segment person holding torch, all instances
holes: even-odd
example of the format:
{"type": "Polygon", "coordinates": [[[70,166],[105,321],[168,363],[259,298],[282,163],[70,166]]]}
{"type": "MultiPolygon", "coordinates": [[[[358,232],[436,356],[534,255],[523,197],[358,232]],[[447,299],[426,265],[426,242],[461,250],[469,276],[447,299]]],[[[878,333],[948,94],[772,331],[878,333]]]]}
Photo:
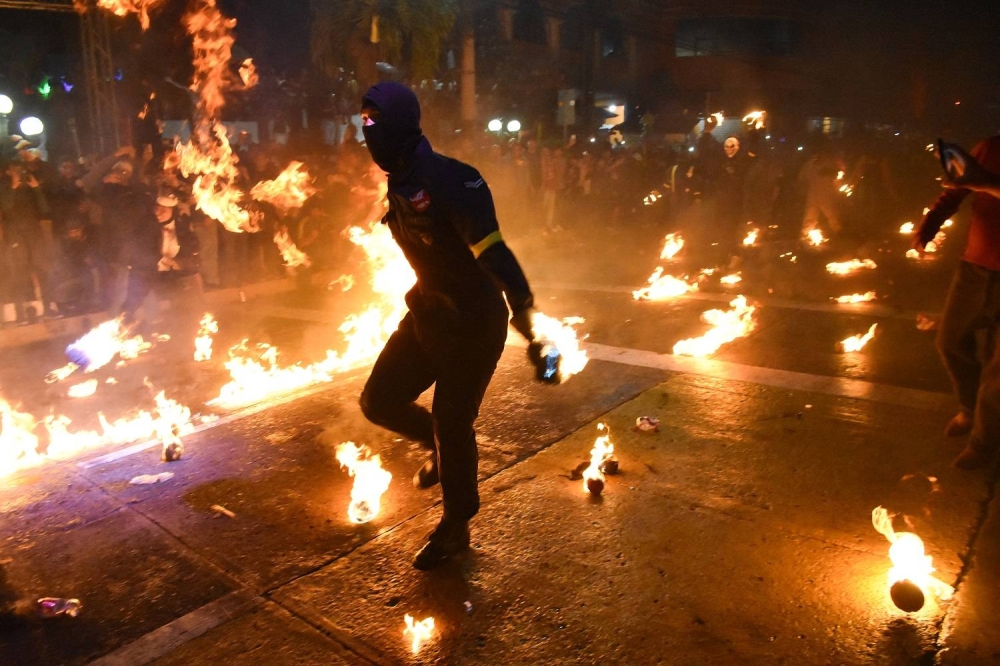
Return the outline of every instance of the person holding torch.
{"type": "Polygon", "coordinates": [[[532,328],[533,296],[522,269],[500,234],[491,191],[477,169],[435,152],[420,128],[421,112],[417,96],[405,85],[386,81],[369,88],[362,101],[362,131],[372,159],[388,176],[389,211],[383,220],[417,276],[416,284],[406,295],[408,311],[378,357],[359,401],[363,413],[370,421],[418,442],[433,453],[416,475],[413,484],[420,488],[442,485],[443,516],[412,563],[420,570],[433,569],[469,547],[469,521],[479,511],[478,456],[474,427],[482,401],[504,347],[508,321],[508,304],[513,312],[512,325],[529,341],[529,355],[540,378],[545,375],[546,358],[532,328]],[[415,404],[415,400],[432,385],[436,385],[431,411],[415,404]]]}

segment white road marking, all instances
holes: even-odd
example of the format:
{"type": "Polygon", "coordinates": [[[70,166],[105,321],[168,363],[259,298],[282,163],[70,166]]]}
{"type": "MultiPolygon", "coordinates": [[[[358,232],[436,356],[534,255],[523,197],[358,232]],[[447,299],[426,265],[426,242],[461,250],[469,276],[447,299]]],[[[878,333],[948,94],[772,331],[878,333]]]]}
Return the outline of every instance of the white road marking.
{"type": "Polygon", "coordinates": [[[744,382],[789,389],[857,399],[933,411],[947,411],[956,409],[955,399],[947,394],[881,384],[852,379],[811,374],[747,365],[716,360],[700,359],[585,342],[582,346],[590,358],[628,365],[744,382]]]}
{"type": "Polygon", "coordinates": [[[169,653],[182,645],[235,618],[240,616],[265,603],[265,599],[243,591],[236,591],[191,612],[154,630],[131,643],[90,663],[90,666],[140,666],[151,662],[169,653]]]}
{"type": "MultiPolygon", "coordinates": [[[[749,300],[766,307],[846,314],[861,314],[908,321],[915,321],[918,312],[904,312],[894,308],[874,302],[851,304],[845,304],[802,301],[768,297],[747,296],[749,300]]],[[[630,298],[634,287],[561,283],[544,283],[536,283],[532,286],[543,289],[600,293],[629,294],[630,298]]],[[[737,296],[734,290],[734,294],[720,293],[693,292],[678,297],[674,300],[696,300],[727,303],[737,296]]],[[[931,318],[940,316],[936,313],[919,313],[931,318]]]]}

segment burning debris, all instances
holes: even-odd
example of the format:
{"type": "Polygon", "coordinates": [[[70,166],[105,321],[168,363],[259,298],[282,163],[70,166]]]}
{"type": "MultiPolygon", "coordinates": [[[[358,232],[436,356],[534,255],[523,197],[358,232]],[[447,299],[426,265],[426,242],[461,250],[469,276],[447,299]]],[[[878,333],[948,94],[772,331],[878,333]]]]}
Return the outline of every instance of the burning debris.
{"type": "Polygon", "coordinates": [[[910,221],[903,223],[899,229],[899,233],[906,235],[912,235],[914,231],[914,223],[910,221]]]}
{"type": "Polygon", "coordinates": [[[410,637],[411,643],[411,650],[413,654],[419,653],[422,644],[430,640],[435,628],[434,617],[429,617],[417,622],[413,616],[406,614],[404,617],[406,627],[403,632],[404,637],[410,637]]]}
{"type": "Polygon", "coordinates": [[[698,290],[698,282],[688,281],[668,275],[663,275],[664,268],[658,266],[649,279],[649,285],[632,292],[634,300],[666,300],[678,297],[698,290]]]}
{"type": "Polygon", "coordinates": [[[720,284],[727,286],[732,286],[742,281],[742,277],[740,273],[737,273],[724,276],[720,278],[720,284]]]}
{"type": "Polygon", "coordinates": [[[345,442],[336,448],[336,458],[342,467],[347,469],[350,475],[355,479],[351,492],[351,501],[347,511],[350,521],[359,524],[369,522],[379,514],[381,497],[388,489],[392,477],[391,473],[381,467],[381,457],[377,454],[373,455],[368,447],[350,442],[345,442]]]}
{"type": "Polygon", "coordinates": [[[150,349],[153,345],[145,341],[141,336],[129,337],[130,329],[124,325],[123,319],[121,317],[104,322],[67,347],[65,352],[70,363],[60,369],[54,370],[46,378],[46,382],[55,383],[66,378],[78,369],[83,368],[85,373],[93,372],[105,366],[118,356],[125,360],[131,360],[150,349]]]}
{"type": "Polygon", "coordinates": [[[867,333],[852,336],[844,340],[840,343],[845,353],[852,353],[857,352],[864,348],[867,344],[874,336],[877,324],[873,324],[870,328],[867,333]]]}
{"type": "Polygon", "coordinates": [[[869,259],[862,260],[858,259],[853,259],[843,262],[834,262],[826,264],[826,269],[830,274],[841,276],[848,275],[862,269],[871,269],[873,270],[877,268],[877,264],[873,261],[869,259]]]}
{"type": "Polygon", "coordinates": [[[730,302],[731,310],[721,310],[715,309],[704,312],[701,319],[713,327],[701,337],[683,340],[676,343],[673,348],[673,354],[699,357],[704,357],[714,353],[723,345],[751,333],[756,324],[753,317],[756,307],[748,305],[747,299],[741,295],[730,302]]]}
{"type": "Polygon", "coordinates": [[[890,542],[889,557],[893,565],[888,574],[888,581],[893,602],[901,610],[908,613],[917,612],[923,608],[927,595],[932,594],[942,601],[950,600],[954,592],[954,588],[932,576],[934,569],[931,556],[926,555],[923,542],[916,534],[905,532],[895,532],[887,510],[880,506],[872,511],[872,521],[874,528],[890,542]]]}
{"type": "Polygon", "coordinates": [[[197,335],[195,339],[195,346],[194,359],[197,363],[211,360],[213,353],[213,336],[219,332],[219,324],[211,314],[206,313],[200,321],[200,327],[197,335]]]}
{"type": "Polygon", "coordinates": [[[668,261],[673,259],[684,246],[684,241],[680,234],[675,233],[671,233],[666,235],[663,249],[661,251],[660,259],[668,261]]]}
{"type": "Polygon", "coordinates": [[[310,197],[316,192],[316,188],[312,185],[312,179],[301,162],[293,161],[275,179],[261,182],[254,185],[250,192],[252,199],[272,204],[284,215],[291,210],[301,208],[310,197]]]}
{"type": "Polygon", "coordinates": [[[759,229],[752,229],[742,241],[743,246],[748,247],[752,247],[756,244],[759,234],[759,229]]]}
{"type": "Polygon", "coordinates": [[[93,396],[96,393],[99,383],[97,379],[92,379],[75,385],[69,388],[67,392],[68,397],[73,398],[85,398],[93,396]]]}
{"type": "MultiPolygon", "coordinates": [[[[604,434],[598,436],[591,451],[589,465],[583,472],[583,492],[589,492],[596,497],[602,494],[605,484],[605,465],[613,459],[614,448],[610,438],[610,431],[604,423],[598,423],[598,430],[604,434]]],[[[618,470],[617,460],[613,463],[614,473],[618,470]]]]}
{"type": "Polygon", "coordinates": [[[875,291],[869,291],[863,294],[857,293],[831,298],[836,302],[842,304],[853,304],[872,301],[876,300],[877,296],[875,291]]]}
{"type": "Polygon", "coordinates": [[[131,13],[136,14],[138,18],[143,31],[147,30],[150,25],[149,11],[155,6],[160,3],[160,0],[97,0],[97,7],[110,11],[121,18],[131,13]]]}
{"type": "Polygon", "coordinates": [[[311,262],[307,254],[297,248],[295,244],[290,238],[286,229],[282,229],[277,231],[273,239],[284,261],[284,265],[289,268],[303,267],[307,268],[311,266],[311,262]]]}
{"type": "Polygon", "coordinates": [[[744,123],[756,130],[760,130],[765,127],[767,120],[767,112],[762,110],[756,110],[750,112],[742,118],[743,123],[744,123]]]}
{"type": "Polygon", "coordinates": [[[824,243],[828,242],[829,239],[825,237],[822,231],[818,228],[809,229],[805,234],[805,238],[808,243],[813,246],[819,246],[824,243]]]}
{"type": "Polygon", "coordinates": [[[647,195],[644,199],[643,202],[645,206],[649,206],[654,204],[664,196],[658,191],[654,190],[647,195]]]}

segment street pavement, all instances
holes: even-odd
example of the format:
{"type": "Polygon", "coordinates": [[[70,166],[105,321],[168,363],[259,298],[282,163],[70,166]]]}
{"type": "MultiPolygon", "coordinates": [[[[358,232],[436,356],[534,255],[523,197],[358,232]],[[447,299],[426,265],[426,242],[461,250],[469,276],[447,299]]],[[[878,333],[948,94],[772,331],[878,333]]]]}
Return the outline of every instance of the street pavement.
{"type": "Polygon", "coordinates": [[[98,410],[113,418],[152,403],[143,379],[202,414],[218,415],[185,439],[186,454],[179,463],[160,463],[158,445],[96,450],[7,477],[0,490],[0,662],[15,664],[364,664],[429,663],[452,664],[980,664],[999,660],[1000,523],[991,473],[958,471],[948,465],[963,443],[941,434],[955,407],[929,331],[917,330],[916,314],[938,314],[961,245],[958,227],[937,257],[921,262],[905,259],[906,240],[891,222],[864,245],[837,241],[816,250],[776,236],[743,251],[741,284],[727,289],[708,279],[694,295],[661,303],[634,301],[631,294],[659,264],[669,273],[695,275],[712,264],[695,244],[670,263],[657,261],[663,233],[655,224],[599,238],[580,233],[513,243],[535,286],[538,305],[551,316],[583,316],[591,362],[582,373],[558,388],[536,384],[513,337],[486,397],[478,425],[482,511],[474,522],[472,553],[432,573],[416,572],[409,561],[439,516],[439,490],[417,491],[409,480],[426,455],[416,445],[366,423],[357,406],[364,367],[286,398],[229,413],[207,404],[226,379],[224,349],[245,337],[278,345],[288,362],[315,360],[339,339],[338,324],[367,297],[362,291],[261,292],[248,300],[216,298],[218,357],[205,365],[190,361],[190,340],[177,336],[122,368],[107,368],[94,376],[118,380],[83,402],[65,398],[66,384],[44,385],[44,373],[62,364],[61,351],[73,334],[37,334],[30,345],[4,348],[3,396],[35,414],[68,413],[80,427],[95,427],[98,410]],[[958,588],[953,601],[934,600],[912,615],[897,610],[888,595],[889,542],[872,527],[871,512],[879,505],[896,515],[895,528],[920,534],[941,580],[958,588]],[[394,479],[373,522],[354,526],[346,515],[352,481],[334,459],[335,446],[350,439],[377,451],[394,479]],[[673,343],[705,332],[701,312],[722,306],[739,292],[757,304],[756,329],[705,360],[673,356],[673,343]],[[600,423],[607,425],[621,468],[598,499],[589,495],[571,472],[589,457],[600,423]],[[43,596],[80,598],[84,606],[78,617],[37,618],[32,603],[43,596]],[[432,637],[415,654],[403,632],[405,614],[436,621],[432,637]],[[823,265],[855,256],[875,259],[880,268],[849,277],[827,276],[823,265]],[[865,330],[878,323],[876,338],[858,354],[843,355],[836,342],[865,330]],[[873,289],[880,295],[874,303],[838,306],[831,297],[873,289]],[[151,486],[128,485],[133,476],[173,471],[173,479],[151,486]],[[637,431],[634,420],[644,414],[662,419],[658,433],[637,431]]]}

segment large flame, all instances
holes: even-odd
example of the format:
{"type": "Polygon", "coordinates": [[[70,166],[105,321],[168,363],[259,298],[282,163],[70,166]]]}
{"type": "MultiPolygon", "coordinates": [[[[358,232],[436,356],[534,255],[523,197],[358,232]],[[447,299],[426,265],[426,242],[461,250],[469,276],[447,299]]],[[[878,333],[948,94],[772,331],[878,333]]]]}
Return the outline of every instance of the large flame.
{"type": "Polygon", "coordinates": [[[212,314],[206,313],[200,321],[200,327],[195,340],[195,345],[194,360],[197,362],[202,362],[210,360],[213,354],[213,336],[219,332],[219,324],[212,314]]]}
{"type": "Polygon", "coordinates": [[[954,592],[954,588],[932,576],[935,570],[932,563],[932,557],[925,554],[924,544],[918,535],[907,532],[896,532],[893,527],[891,518],[885,508],[878,506],[872,512],[873,527],[890,542],[889,556],[893,566],[888,573],[888,582],[890,586],[900,581],[907,580],[917,585],[925,594],[932,593],[942,600],[950,600],[954,592]]]}
{"type": "Polygon", "coordinates": [[[348,516],[353,523],[367,523],[379,514],[381,497],[388,489],[392,477],[391,473],[382,468],[380,455],[372,455],[369,447],[351,442],[345,442],[336,448],[336,458],[342,467],[346,468],[354,480],[351,492],[351,500],[348,509],[348,516]]]}
{"type": "Polygon", "coordinates": [[[844,262],[831,262],[826,265],[826,270],[830,273],[836,275],[847,275],[861,269],[877,269],[877,264],[869,259],[862,260],[856,259],[852,259],[844,262]]]}
{"type": "Polygon", "coordinates": [[[851,353],[859,351],[864,348],[867,344],[874,336],[877,324],[873,324],[870,328],[867,333],[854,335],[840,342],[845,353],[851,353]]]}
{"type": "Polygon", "coordinates": [[[404,617],[406,627],[403,632],[404,637],[410,636],[411,642],[411,650],[413,654],[417,654],[420,650],[422,644],[430,639],[434,631],[435,624],[433,616],[417,622],[413,616],[406,614],[404,617]]]}
{"type": "Polygon", "coordinates": [[[144,31],[148,29],[150,25],[149,10],[159,3],[161,0],[97,0],[98,7],[112,12],[119,17],[123,17],[131,13],[136,14],[139,20],[141,26],[144,31]]]}
{"type": "Polygon", "coordinates": [[[301,208],[308,199],[316,192],[316,188],[312,185],[312,179],[302,162],[293,161],[274,179],[257,183],[251,190],[251,197],[255,200],[266,202],[272,204],[283,214],[293,209],[301,208]]]}
{"type": "Polygon", "coordinates": [[[717,351],[721,346],[746,335],[756,326],[753,316],[756,307],[748,305],[746,298],[741,295],[730,302],[731,310],[709,310],[702,315],[702,320],[712,325],[711,329],[701,337],[682,340],[676,343],[673,348],[673,354],[700,357],[707,356],[717,351]]]}
{"type": "Polygon", "coordinates": [[[605,476],[601,468],[604,462],[610,459],[614,453],[614,446],[610,439],[610,431],[604,423],[598,423],[598,429],[601,434],[596,438],[595,443],[590,453],[590,463],[583,473],[583,480],[582,487],[584,492],[590,492],[588,485],[589,482],[598,481],[602,483],[605,481],[605,476]]]}
{"type": "Polygon", "coordinates": [[[554,348],[560,354],[559,373],[560,382],[565,381],[583,370],[589,361],[587,353],[581,349],[577,333],[573,326],[584,323],[584,319],[577,317],[566,318],[561,321],[539,312],[534,312],[531,323],[533,331],[542,344],[554,348]]]}
{"type": "Polygon", "coordinates": [[[299,249],[290,238],[286,229],[280,229],[275,234],[273,239],[284,261],[284,265],[290,268],[303,267],[307,268],[311,266],[311,261],[306,253],[299,249]]]}
{"type": "Polygon", "coordinates": [[[129,336],[130,329],[123,324],[123,319],[119,317],[102,323],[67,347],[66,355],[74,361],[49,373],[46,378],[46,383],[55,383],[68,377],[81,367],[88,373],[100,369],[119,356],[122,360],[132,360],[151,349],[153,345],[139,336],[129,336]]]}

